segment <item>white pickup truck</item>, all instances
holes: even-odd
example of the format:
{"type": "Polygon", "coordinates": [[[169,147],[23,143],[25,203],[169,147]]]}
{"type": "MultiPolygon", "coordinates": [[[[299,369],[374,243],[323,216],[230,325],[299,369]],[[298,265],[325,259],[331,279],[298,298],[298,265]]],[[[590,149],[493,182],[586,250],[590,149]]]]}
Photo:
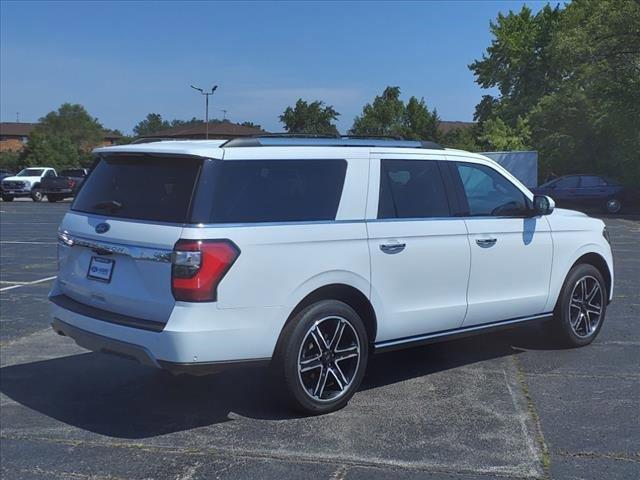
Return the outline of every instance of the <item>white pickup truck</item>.
{"type": "Polygon", "coordinates": [[[55,177],[57,174],[55,169],[48,167],[30,167],[24,169],[14,176],[4,178],[1,183],[2,189],[2,197],[3,201],[12,201],[17,197],[31,197],[33,201],[38,202],[42,200],[44,196],[39,187],[42,180],[47,177],[55,177]]]}

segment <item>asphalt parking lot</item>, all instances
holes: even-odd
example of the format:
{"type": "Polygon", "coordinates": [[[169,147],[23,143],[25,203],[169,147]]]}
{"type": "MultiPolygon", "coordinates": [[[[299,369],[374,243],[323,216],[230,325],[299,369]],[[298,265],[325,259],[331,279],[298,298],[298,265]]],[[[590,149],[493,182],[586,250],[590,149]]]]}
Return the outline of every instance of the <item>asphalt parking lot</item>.
{"type": "Polygon", "coordinates": [[[55,335],[48,324],[46,295],[56,270],[56,228],[70,203],[0,202],[0,435],[1,477],[8,479],[113,479],[306,478],[336,479],[419,478],[478,479],[492,478],[617,479],[640,478],[640,220],[608,217],[616,264],[616,291],[599,338],[586,349],[558,350],[539,325],[373,357],[362,388],[344,410],[321,417],[299,417],[284,409],[266,370],[255,368],[230,371],[206,377],[169,378],[150,368],[124,360],[82,350],[69,339],[55,335]]]}

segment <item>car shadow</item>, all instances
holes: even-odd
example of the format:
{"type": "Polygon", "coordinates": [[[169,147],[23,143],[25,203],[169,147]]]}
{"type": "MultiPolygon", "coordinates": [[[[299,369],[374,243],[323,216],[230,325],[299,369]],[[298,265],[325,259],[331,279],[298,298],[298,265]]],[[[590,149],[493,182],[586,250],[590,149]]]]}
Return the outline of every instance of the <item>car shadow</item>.
{"type": "MultiPolygon", "coordinates": [[[[68,425],[110,437],[140,439],[232,421],[232,413],[246,417],[267,420],[280,420],[296,418],[268,368],[260,367],[242,367],[203,377],[182,376],[178,377],[116,357],[93,353],[70,356],[9,366],[0,369],[0,390],[15,402],[68,425]]],[[[366,390],[517,353],[523,349],[542,348],[546,336],[535,324],[507,332],[495,333],[372,356],[361,390],[366,390]]],[[[1,415],[4,429],[23,424],[15,410],[4,407],[1,415]]]]}

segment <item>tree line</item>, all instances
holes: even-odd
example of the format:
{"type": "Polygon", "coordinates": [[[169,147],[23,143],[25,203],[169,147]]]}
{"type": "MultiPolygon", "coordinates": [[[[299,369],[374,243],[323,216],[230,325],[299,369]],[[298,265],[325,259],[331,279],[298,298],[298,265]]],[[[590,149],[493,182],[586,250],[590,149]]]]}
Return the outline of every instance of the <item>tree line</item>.
{"type": "MultiPolygon", "coordinates": [[[[535,14],[527,7],[499,15],[490,24],[492,39],[483,56],[468,66],[483,89],[497,88],[497,95],[484,95],[476,107],[473,126],[441,132],[438,111],[429,108],[424,98],[410,97],[406,102],[402,100],[400,86],[389,86],[363,107],[347,134],[366,136],[387,136],[438,141],[445,146],[472,151],[508,150],[538,150],[540,160],[540,175],[585,172],[607,174],[630,183],[640,184],[640,0],[575,0],[564,7],[547,5],[535,14]]],[[[4,169],[10,163],[23,165],[44,164],[58,166],[88,164],[90,148],[102,141],[103,127],[82,106],[66,104],[43,118],[31,136],[23,152],[18,155],[3,153],[0,162],[4,169]]],[[[319,99],[298,99],[294,105],[287,107],[279,117],[285,131],[294,134],[337,135],[338,110],[319,99]]],[[[159,113],[150,113],[132,129],[135,136],[149,135],[165,129],[203,122],[199,119],[167,121],[159,113]]],[[[122,143],[130,141],[134,138],[122,136],[122,143]]],[[[261,127],[250,122],[243,122],[247,126],[261,127]]]]}

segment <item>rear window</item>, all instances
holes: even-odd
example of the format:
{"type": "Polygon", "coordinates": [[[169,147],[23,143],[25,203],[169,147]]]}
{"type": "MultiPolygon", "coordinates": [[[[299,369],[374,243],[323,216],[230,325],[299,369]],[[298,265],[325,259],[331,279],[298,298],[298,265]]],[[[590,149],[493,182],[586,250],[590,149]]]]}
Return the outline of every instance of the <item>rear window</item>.
{"type": "Polygon", "coordinates": [[[204,179],[199,192],[197,205],[194,209],[193,221],[205,223],[249,223],[334,220],[338,209],[344,182],[347,164],[345,160],[333,160],[235,160],[214,162],[211,181],[204,179]]]}
{"type": "Polygon", "coordinates": [[[115,217],[164,222],[182,223],[187,222],[192,193],[203,160],[187,157],[174,158],[155,156],[117,156],[101,158],[85,181],[72,206],[72,210],[115,217]]]}

